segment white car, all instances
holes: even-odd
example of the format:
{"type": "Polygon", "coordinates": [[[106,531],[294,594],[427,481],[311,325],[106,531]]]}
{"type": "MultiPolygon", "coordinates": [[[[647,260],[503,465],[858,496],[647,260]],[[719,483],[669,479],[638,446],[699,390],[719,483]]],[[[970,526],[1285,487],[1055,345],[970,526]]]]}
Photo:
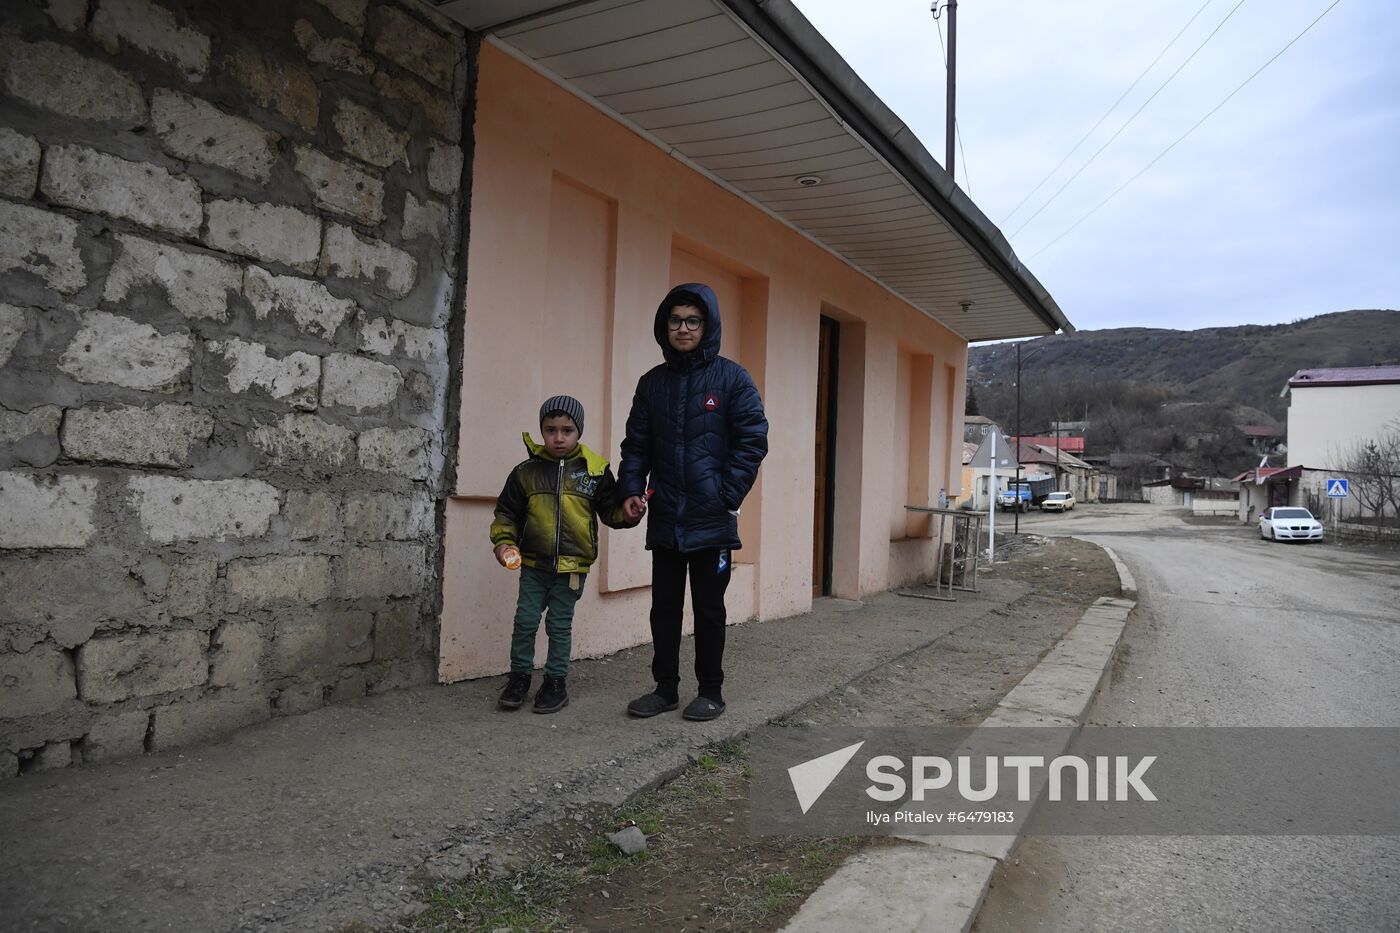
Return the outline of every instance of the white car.
{"type": "Polygon", "coordinates": [[[1050,492],[1041,503],[1040,507],[1042,511],[1069,511],[1075,507],[1076,501],[1071,492],[1065,491],[1050,492]]]}
{"type": "Polygon", "coordinates": [[[1261,513],[1259,520],[1259,536],[1264,539],[1278,540],[1322,541],[1324,531],[1323,525],[1315,519],[1308,509],[1300,507],[1272,507],[1261,513]]]}

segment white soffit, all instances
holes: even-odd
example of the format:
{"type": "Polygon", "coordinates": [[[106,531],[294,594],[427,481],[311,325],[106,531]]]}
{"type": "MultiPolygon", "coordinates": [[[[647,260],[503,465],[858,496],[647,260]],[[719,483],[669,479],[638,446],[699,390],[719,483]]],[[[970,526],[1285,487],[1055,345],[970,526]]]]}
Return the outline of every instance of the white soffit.
{"type": "MultiPolygon", "coordinates": [[[[718,0],[592,0],[570,3],[547,0],[448,0],[438,8],[470,29],[488,32],[491,40],[772,215],[817,242],[970,342],[1054,333],[1046,317],[1068,326],[1047,294],[1038,309],[1025,300],[1029,286],[993,269],[926,198],[823,100],[800,75],[718,0]],[[817,175],[821,183],[804,188],[796,178],[817,175]]],[[[1012,270],[1021,268],[1002,240],[1012,270]]],[[[1002,238],[978,212],[978,224],[1002,238]]]]}

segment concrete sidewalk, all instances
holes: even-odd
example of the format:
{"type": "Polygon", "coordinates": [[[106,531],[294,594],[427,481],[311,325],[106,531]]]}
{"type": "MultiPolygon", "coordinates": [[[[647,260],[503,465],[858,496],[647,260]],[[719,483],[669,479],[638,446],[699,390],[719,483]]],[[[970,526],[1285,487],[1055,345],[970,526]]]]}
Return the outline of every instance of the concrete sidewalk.
{"type": "Polygon", "coordinates": [[[967,626],[1004,620],[1005,607],[1028,594],[1029,585],[990,575],[979,594],[961,593],[953,604],[883,594],[863,604],[822,599],[810,615],[731,628],[726,656],[728,713],[712,723],[696,725],[671,714],[639,722],[623,715],[626,701],[649,686],[649,647],[575,664],[570,680],[571,706],[557,715],[505,714],[493,709],[500,678],[389,694],[255,727],[220,744],[15,779],[0,785],[0,898],[8,930],[63,929],[212,931],[266,929],[337,929],[356,919],[380,925],[402,914],[415,899],[425,864],[439,877],[464,876],[473,868],[472,845],[501,830],[557,818],[588,801],[616,804],[684,768],[707,743],[735,736],[792,711],[865,673],[967,626]]]}

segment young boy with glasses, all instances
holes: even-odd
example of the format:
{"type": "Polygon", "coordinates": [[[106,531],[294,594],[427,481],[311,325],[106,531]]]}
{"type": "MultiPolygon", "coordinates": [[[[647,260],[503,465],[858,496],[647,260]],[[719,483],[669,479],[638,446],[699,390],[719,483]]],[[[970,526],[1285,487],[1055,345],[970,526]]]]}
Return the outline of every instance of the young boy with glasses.
{"type": "Polygon", "coordinates": [[[654,646],[652,672],[657,687],[629,704],[628,713],[645,718],[678,708],[679,652],[687,575],[694,614],[695,668],[699,693],[681,714],[691,720],[712,720],[725,711],[722,689],[726,615],[724,596],[731,574],[732,551],[741,547],[737,526],[740,506],[752,487],[767,449],[767,425],[762,400],[745,368],[719,354],[721,329],[718,300],[710,286],[694,283],[673,288],[657,310],[653,331],[665,361],[640,377],[626,426],[618,484],[626,518],[635,522],[648,511],[647,547],[653,554],[651,621],[654,646]],[[655,490],[648,504],[642,495],[648,488],[655,490]]]}

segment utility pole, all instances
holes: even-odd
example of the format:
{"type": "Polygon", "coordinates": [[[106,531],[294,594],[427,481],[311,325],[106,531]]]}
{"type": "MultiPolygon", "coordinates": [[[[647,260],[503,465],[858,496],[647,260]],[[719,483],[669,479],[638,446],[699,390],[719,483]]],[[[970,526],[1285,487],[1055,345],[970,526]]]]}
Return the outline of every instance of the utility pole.
{"type": "Polygon", "coordinates": [[[1056,490],[1060,488],[1061,477],[1060,456],[1060,448],[1061,444],[1060,435],[1060,414],[1057,405],[1055,413],[1056,420],[1055,425],[1056,461],[1055,476],[1056,490]]]}
{"type": "Polygon", "coordinates": [[[991,493],[989,508],[988,543],[988,558],[989,564],[994,563],[995,547],[995,518],[997,506],[997,463],[996,438],[997,432],[996,425],[992,425],[994,429],[991,433],[989,486],[991,493]]]}
{"type": "Polygon", "coordinates": [[[1016,436],[1014,444],[1014,452],[1016,459],[1016,496],[1013,533],[1019,536],[1019,516],[1021,512],[1020,488],[1021,476],[1021,465],[1019,457],[1023,441],[1022,439],[1020,415],[1021,411],[1021,345],[1018,341],[1016,348],[1016,436]]]}
{"type": "Polygon", "coordinates": [[[954,163],[956,124],[956,20],[957,0],[947,0],[948,26],[947,78],[946,83],[946,157],[945,164],[950,180],[954,179],[955,172],[954,163]]]}

